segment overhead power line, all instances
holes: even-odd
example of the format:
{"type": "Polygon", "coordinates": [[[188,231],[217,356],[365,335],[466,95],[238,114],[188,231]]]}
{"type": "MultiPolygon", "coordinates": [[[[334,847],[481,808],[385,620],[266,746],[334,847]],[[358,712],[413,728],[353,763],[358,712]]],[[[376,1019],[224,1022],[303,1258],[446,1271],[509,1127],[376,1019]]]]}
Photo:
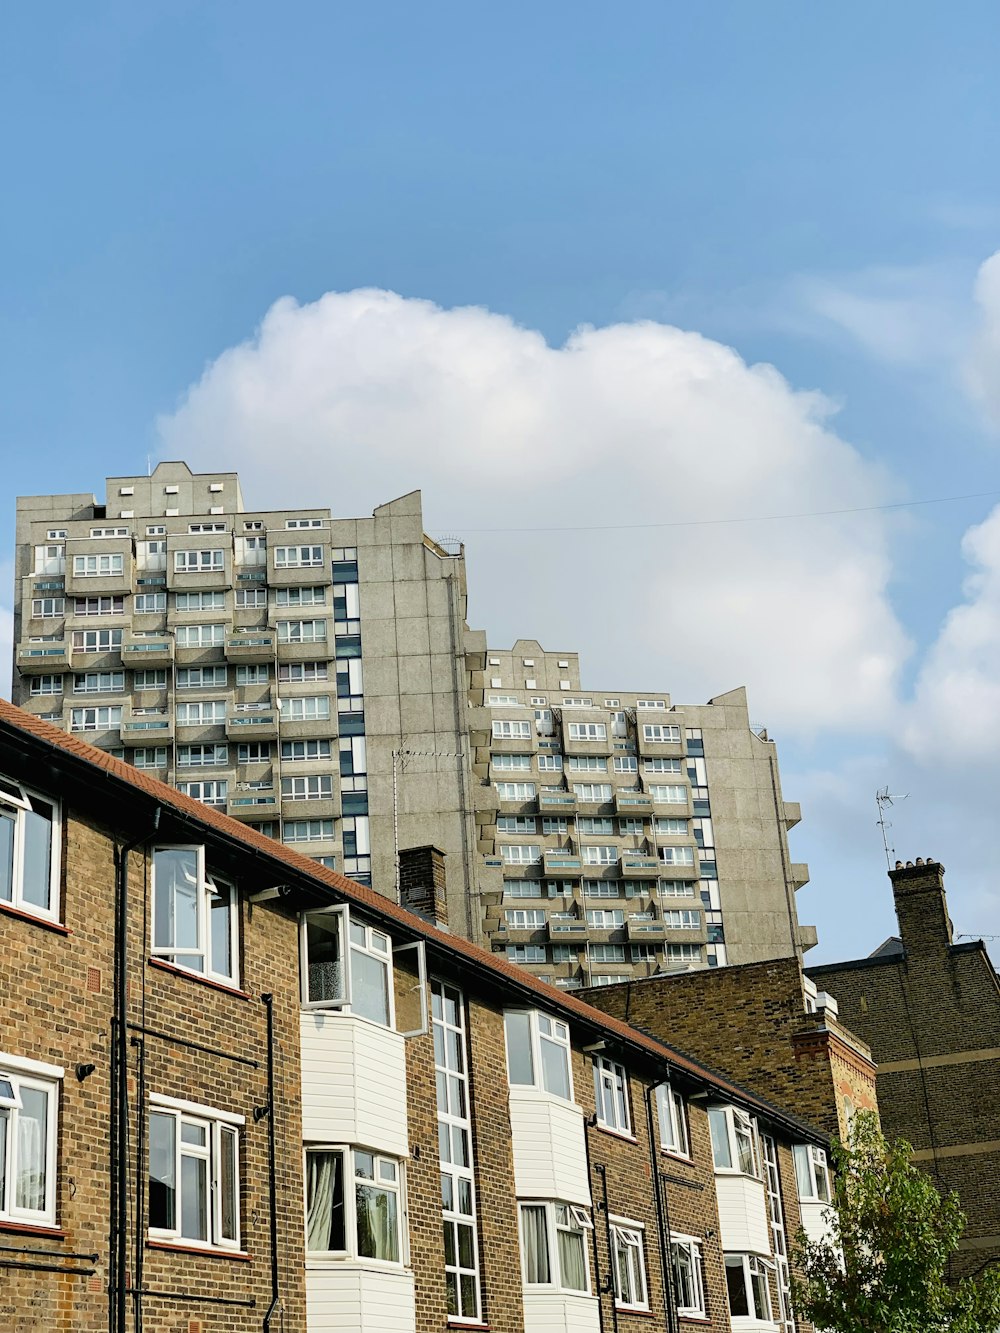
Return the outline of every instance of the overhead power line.
{"type": "Polygon", "coordinates": [[[1000,496],[1000,490],[906,501],[876,505],[824,510],[771,514],[752,514],[729,517],[674,520],[652,523],[583,524],[564,526],[473,528],[462,526],[462,534],[521,533],[558,533],[588,531],[628,531],[779,521],[880,512],[1000,496]]]}

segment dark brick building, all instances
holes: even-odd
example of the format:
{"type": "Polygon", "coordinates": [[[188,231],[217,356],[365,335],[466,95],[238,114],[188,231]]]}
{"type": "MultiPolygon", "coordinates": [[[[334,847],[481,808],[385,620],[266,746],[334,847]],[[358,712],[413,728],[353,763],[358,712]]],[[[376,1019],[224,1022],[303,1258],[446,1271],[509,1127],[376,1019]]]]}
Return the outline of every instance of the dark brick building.
{"type": "Polygon", "coordinates": [[[903,1136],[914,1146],[914,1157],[944,1190],[957,1191],[969,1223],[955,1266],[956,1272],[969,1272],[1000,1261],[1000,983],[982,941],[954,943],[944,888],[944,867],[937,861],[918,859],[889,871],[900,933],[866,958],[805,969],[818,987],[836,996],[844,1022],[868,1042],[877,1063],[877,1094],[882,1123],[889,1136],[903,1136]]]}

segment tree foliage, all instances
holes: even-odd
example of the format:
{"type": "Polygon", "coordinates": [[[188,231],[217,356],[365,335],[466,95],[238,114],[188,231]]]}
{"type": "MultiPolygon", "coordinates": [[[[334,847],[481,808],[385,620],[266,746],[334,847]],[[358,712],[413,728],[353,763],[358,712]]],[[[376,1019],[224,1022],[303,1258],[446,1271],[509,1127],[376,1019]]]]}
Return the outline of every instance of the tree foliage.
{"type": "Polygon", "coordinates": [[[964,1230],[966,1220],[954,1193],[943,1198],[930,1177],[911,1162],[911,1146],[903,1140],[887,1142],[873,1113],[859,1113],[855,1118],[849,1147],[834,1145],[834,1208],[829,1211],[828,1238],[815,1243],[800,1232],[796,1256],[801,1275],[795,1285],[796,1309],[817,1328],[835,1333],[989,1333],[1000,1328],[1000,1271],[995,1267],[951,1285],[947,1280],[948,1265],[964,1230]]]}

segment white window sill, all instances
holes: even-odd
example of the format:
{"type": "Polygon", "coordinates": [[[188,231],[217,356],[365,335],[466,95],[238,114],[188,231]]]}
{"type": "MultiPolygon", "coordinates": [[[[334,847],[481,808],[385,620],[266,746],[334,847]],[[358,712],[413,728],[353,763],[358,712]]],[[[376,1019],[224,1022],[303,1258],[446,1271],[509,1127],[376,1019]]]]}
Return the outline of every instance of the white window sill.
{"type": "MultiPolygon", "coordinates": [[[[631,1133],[609,1125],[597,1120],[594,1127],[600,1131],[627,1142],[634,1144],[638,1142],[637,1138],[631,1133]]],[[[632,1307],[620,1307],[623,1309],[632,1307]]]]}
{"type": "Polygon", "coordinates": [[[393,1273],[412,1277],[412,1270],[400,1262],[363,1258],[347,1255],[327,1255],[313,1254],[306,1257],[305,1264],[306,1270],[327,1271],[334,1269],[345,1269],[369,1271],[379,1273],[393,1273]]]}

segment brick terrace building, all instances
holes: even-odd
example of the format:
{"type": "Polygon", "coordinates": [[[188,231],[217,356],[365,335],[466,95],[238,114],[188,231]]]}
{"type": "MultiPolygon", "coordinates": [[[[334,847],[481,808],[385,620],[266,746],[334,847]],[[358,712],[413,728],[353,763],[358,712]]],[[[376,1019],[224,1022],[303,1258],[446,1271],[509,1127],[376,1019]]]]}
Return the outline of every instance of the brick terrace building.
{"type": "Polygon", "coordinates": [[[944,888],[944,866],[919,858],[889,871],[900,932],[868,958],[807,968],[809,977],[836,997],[845,1022],[869,1043],[877,1065],[878,1100],[883,1125],[889,1135],[905,1137],[914,1147],[914,1159],[927,1169],[942,1190],[956,1190],[969,1220],[954,1267],[957,1275],[1000,1261],[1000,1013],[1000,984],[982,940],[954,944],[944,888]]]}
{"type": "Polygon", "coordinates": [[[6,703],[0,703],[0,1007],[0,1325],[26,1333],[207,1332],[272,1328],[287,1333],[442,1333],[447,1328],[490,1328],[495,1333],[634,1333],[653,1328],[796,1332],[787,1304],[788,1240],[802,1222],[792,1154],[805,1152],[825,1185],[824,1134],[676,1050],[447,932],[439,852],[414,848],[401,877],[420,916],[6,703]]]}

